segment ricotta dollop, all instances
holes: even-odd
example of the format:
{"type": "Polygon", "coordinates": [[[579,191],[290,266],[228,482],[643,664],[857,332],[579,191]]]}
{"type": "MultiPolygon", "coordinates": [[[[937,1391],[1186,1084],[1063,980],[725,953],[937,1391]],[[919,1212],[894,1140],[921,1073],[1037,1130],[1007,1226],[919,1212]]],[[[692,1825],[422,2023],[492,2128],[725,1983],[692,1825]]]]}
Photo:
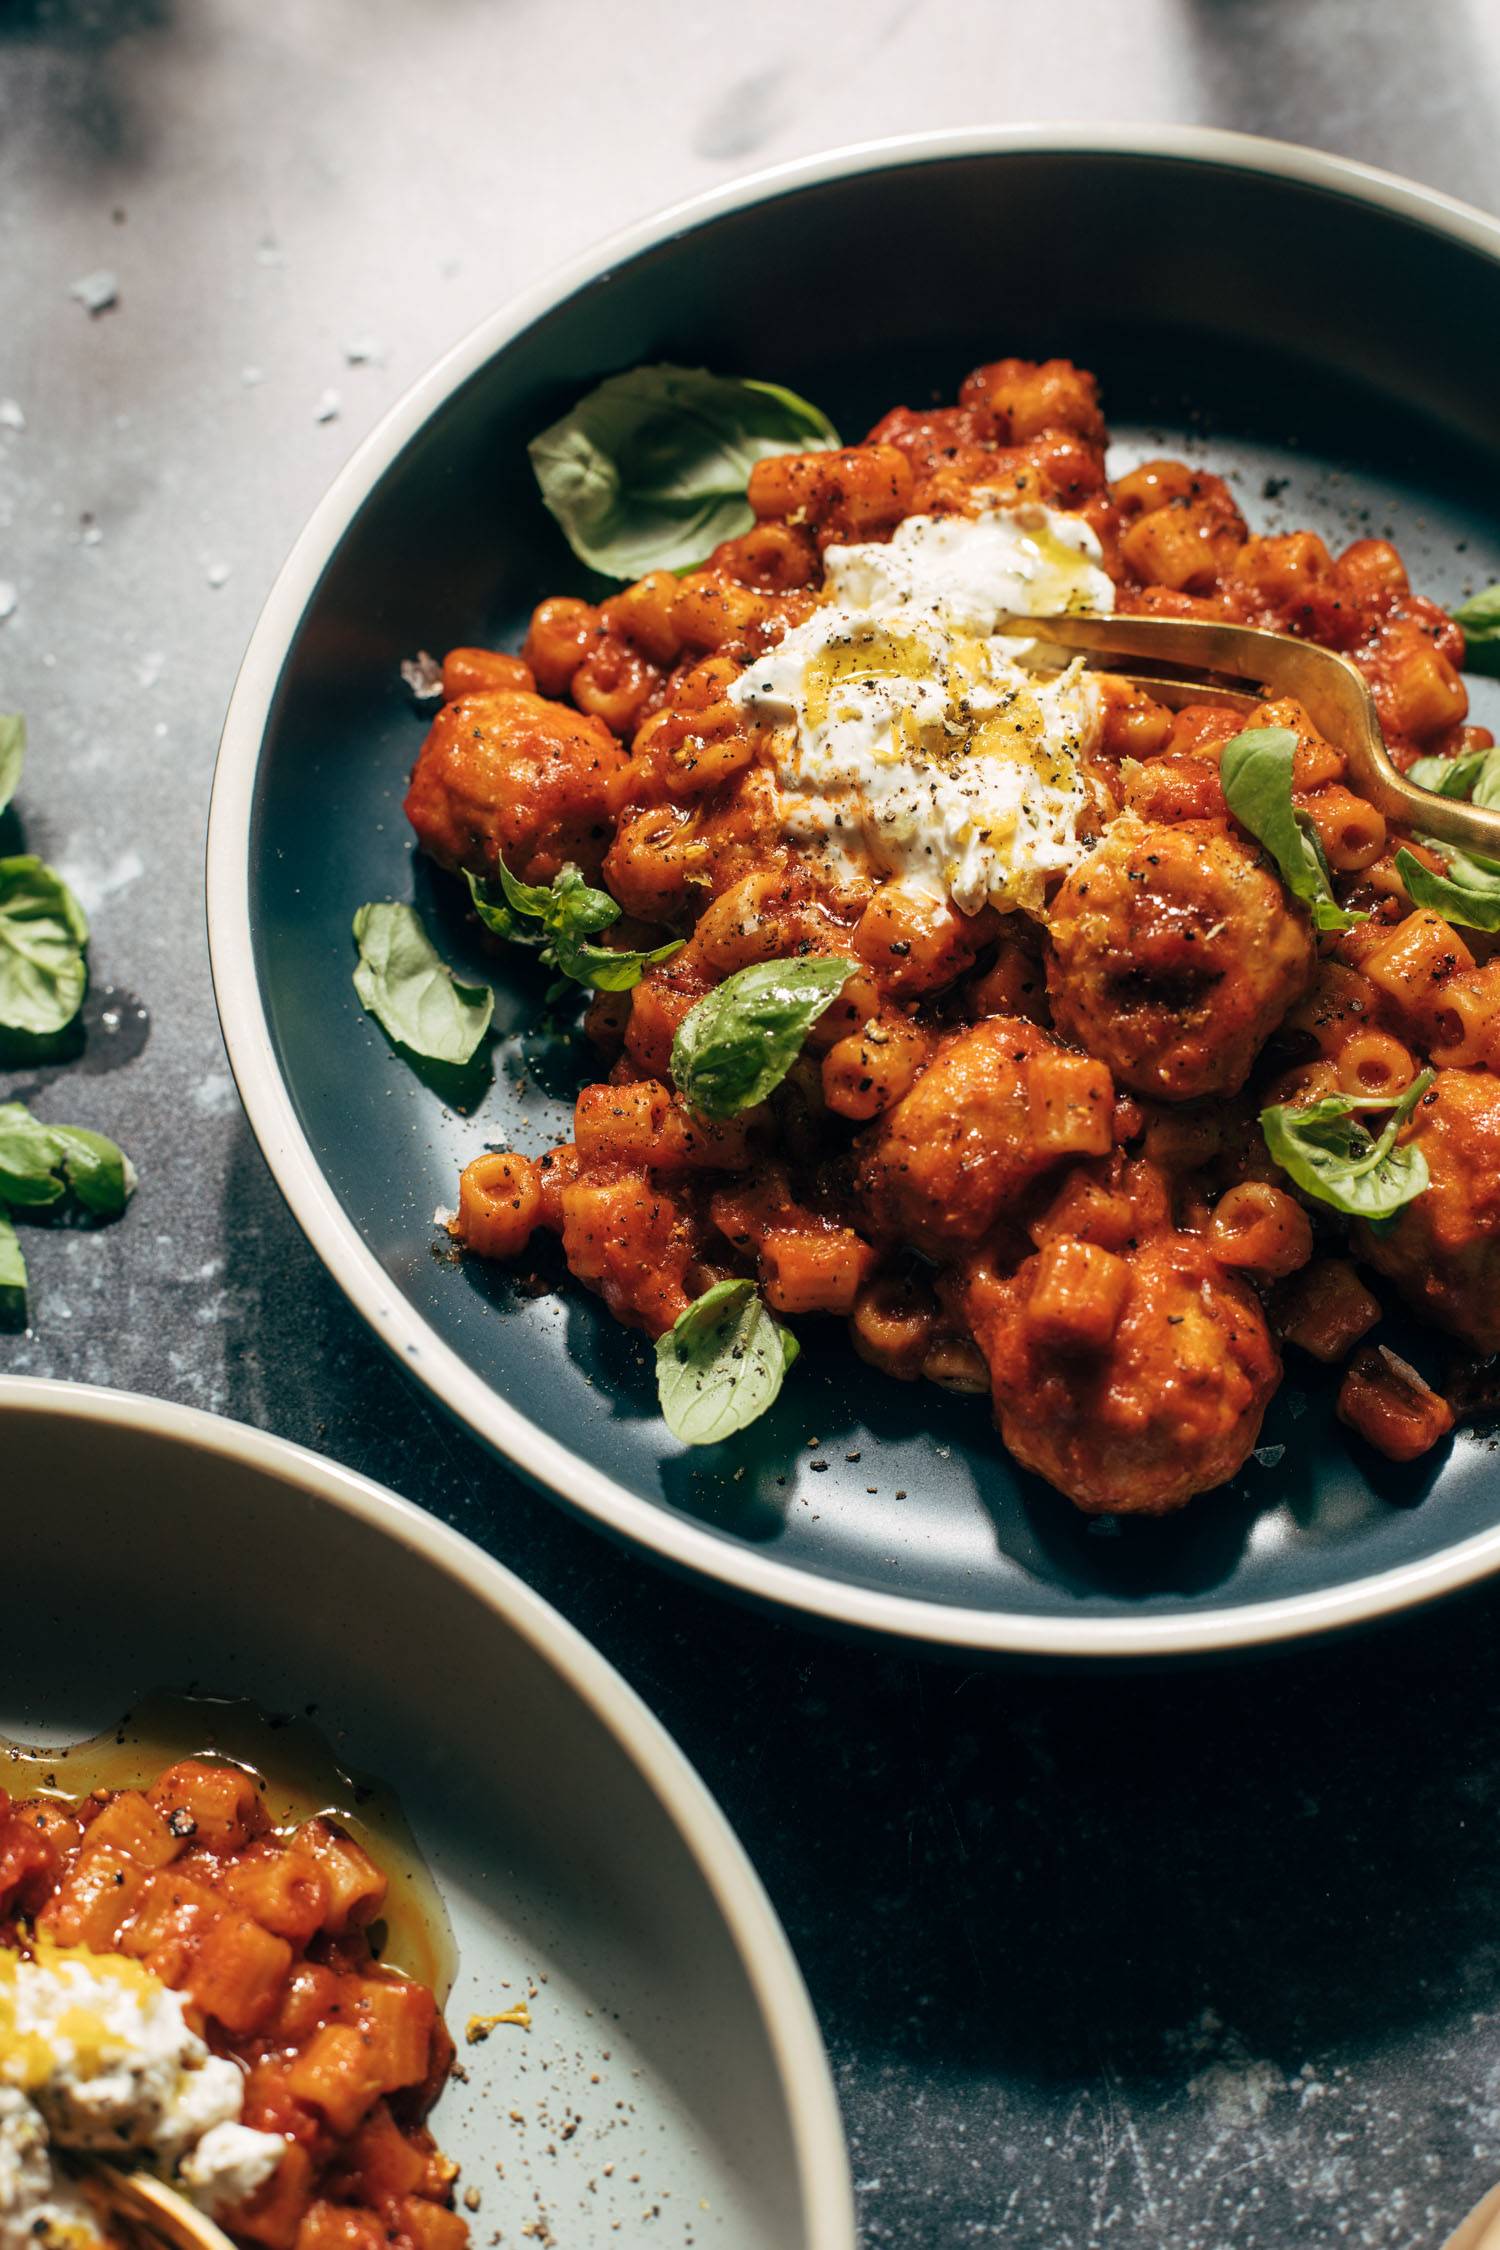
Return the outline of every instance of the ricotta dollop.
{"type": "Polygon", "coordinates": [[[245,2081],[236,2063],[214,2055],[186,2022],[183,1999],[133,1959],[39,1942],[27,1952],[0,1948],[0,2250],[97,2243],[101,2231],[91,2205],[54,2163],[54,2149],[140,2155],[208,2211],[231,2208],[269,2180],[285,2150],[283,2139],[241,2125],[245,2081]]]}
{"type": "Polygon", "coordinates": [[[837,880],[879,872],[974,915],[988,903],[1003,909],[1040,906],[1047,877],[1082,856],[1076,823],[1089,802],[1083,763],[1100,727],[1098,690],[1078,663],[1045,678],[1017,660],[1034,638],[1014,631],[1015,617],[1112,609],[1114,592],[1094,530],[1081,518],[1034,504],[979,515],[907,518],[889,541],[828,548],[821,606],[732,684],[730,697],[766,727],[786,837],[823,860],[837,880]]]}

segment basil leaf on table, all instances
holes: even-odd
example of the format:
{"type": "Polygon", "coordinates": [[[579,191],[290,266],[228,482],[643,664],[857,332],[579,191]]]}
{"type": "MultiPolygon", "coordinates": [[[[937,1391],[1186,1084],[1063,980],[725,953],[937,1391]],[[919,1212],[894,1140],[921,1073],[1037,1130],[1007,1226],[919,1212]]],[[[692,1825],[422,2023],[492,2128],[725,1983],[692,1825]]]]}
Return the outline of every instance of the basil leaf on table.
{"type": "Polygon", "coordinates": [[[79,1012],[88,979],[83,952],[89,934],[87,921],[74,895],[59,875],[33,854],[0,858],[0,1028],[45,1037],[64,1029],[79,1012]]]}
{"type": "Polygon", "coordinates": [[[528,446],[541,495],[580,560],[604,575],[629,580],[655,569],[683,569],[702,561],[716,545],[747,530],[755,519],[744,494],[756,462],[778,454],[838,447],[839,434],[821,411],[782,386],[665,364],[639,368],[608,378],[528,446]]]}
{"type": "Polygon", "coordinates": [[[1465,669],[1487,673],[1500,673],[1500,582],[1485,589],[1450,613],[1463,630],[1466,644],[1465,669]]]}
{"type": "Polygon", "coordinates": [[[64,1178],[80,1204],[99,1217],[113,1217],[122,1212],[138,1184],[134,1166],[119,1146],[105,1136],[86,1128],[55,1125],[47,1128],[61,1146],[64,1178]]]}
{"type": "Polygon", "coordinates": [[[1387,1219],[1426,1190],[1429,1184],[1428,1166],[1420,1147],[1396,1145],[1397,1135],[1434,1079],[1430,1068],[1420,1074],[1393,1105],[1386,1097],[1331,1095],[1305,1105],[1278,1105],[1261,1110],[1260,1121],[1266,1145],[1275,1162],[1310,1196],[1346,1216],[1374,1220],[1387,1219]],[[1355,1120],[1354,1111],[1389,1109],[1389,1119],[1377,1139],[1355,1120]]]}
{"type": "Polygon", "coordinates": [[[88,1128],[45,1124],[31,1116],[21,1102],[0,1103],[0,1206],[41,1208],[57,1203],[70,1190],[84,1207],[99,1216],[117,1216],[124,1208],[137,1183],[133,1166],[118,1145],[88,1128]]]}
{"type": "Polygon", "coordinates": [[[395,1042],[421,1058],[454,1065],[469,1063],[490,1027],[495,997],[490,987],[461,984],[435,950],[415,910],[408,904],[385,901],[363,905],[354,916],[353,933],[361,956],[352,976],[359,999],[395,1042]]]}
{"type": "Polygon", "coordinates": [[[808,1030],[836,998],[857,965],[847,957],[815,955],[754,964],[731,975],[695,1005],[676,1030],[671,1052],[671,1074],[690,1106],[702,1117],[722,1120],[757,1104],[781,1083],[800,1052],[808,1030]]]}
{"type": "Polygon", "coordinates": [[[465,877],[473,904],[484,926],[495,934],[522,944],[538,947],[541,964],[559,970],[560,980],[547,997],[556,998],[569,982],[594,990],[616,993],[634,989],[646,969],[673,956],[685,941],[675,939],[649,950],[613,949],[591,943],[593,935],[620,920],[622,910],[610,894],[589,886],[576,865],[566,865],[550,885],[524,884],[501,863],[497,865],[505,903],[489,898],[483,885],[466,869],[465,877]]]}
{"type": "Polygon", "coordinates": [[[28,1279],[26,1263],[16,1230],[0,1212],[0,1310],[24,1312],[28,1279]]]}
{"type": "Polygon", "coordinates": [[[1347,930],[1368,917],[1343,908],[1336,899],[1323,850],[1312,823],[1292,802],[1293,763],[1298,737],[1288,728],[1247,729],[1224,744],[1219,767],[1225,800],[1232,814],[1271,854],[1289,891],[1308,908],[1315,928],[1321,931],[1347,930]]]}
{"type": "Polygon", "coordinates": [[[656,1345],[658,1391],[662,1414],[671,1433],[686,1445],[711,1444],[732,1435],[758,1418],[772,1405],[800,1348],[794,1336],[773,1318],[750,1279],[734,1279],[715,1283],[684,1312],[656,1345]]]}
{"type": "Polygon", "coordinates": [[[25,719],[19,714],[0,713],[0,813],[4,812],[14,795],[23,768],[26,740],[25,719]]]}

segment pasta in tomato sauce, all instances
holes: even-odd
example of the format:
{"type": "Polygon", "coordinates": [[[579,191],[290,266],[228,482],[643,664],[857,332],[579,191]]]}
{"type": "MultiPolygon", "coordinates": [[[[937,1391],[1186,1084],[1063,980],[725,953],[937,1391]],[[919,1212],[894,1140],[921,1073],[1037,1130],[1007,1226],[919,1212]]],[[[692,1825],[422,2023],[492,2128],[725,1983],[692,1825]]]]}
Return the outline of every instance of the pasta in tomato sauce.
{"type": "Polygon", "coordinates": [[[600,1075],[579,1097],[573,1141],[544,1154],[484,1153],[464,1172],[455,1231],[480,1256],[517,1257],[540,1227],[619,1320],[661,1338],[719,1283],[750,1281],[775,1316],[843,1322],[854,1351],[888,1377],[988,1390],[1007,1449],[1086,1510],[1164,1512],[1233,1476],[1254,1446],[1286,1345],[1334,1362],[1359,1346],[1340,1409],[1363,1437],[1405,1457],[1449,1426],[1406,1364],[1363,1344],[1380,1312],[1360,1269],[1389,1281],[1421,1314],[1479,1351],[1500,1350],[1500,992],[1493,940],[1412,902],[1403,847],[1298,704],[1169,706],[1121,680],[1059,668],[1045,690],[1014,673],[1001,612],[1078,606],[1231,620],[1314,638],[1360,666],[1397,764],[1482,752],[1492,737],[1468,723],[1461,628],[1411,586],[1393,545],[1367,537],[1334,556],[1315,534],[1253,535],[1223,479],[1170,459],[1109,476],[1095,379],[1069,362],[1002,360],[970,373],[951,407],[890,411],[861,444],[761,459],[747,487],[755,524],[684,574],[658,569],[597,605],[566,595],[541,602],[519,656],[456,649],[405,805],[422,847],[478,882],[549,886],[570,866],[624,909],[608,948],[678,947],[588,1010],[600,1075]],[[707,1116],[673,1076],[684,1024],[742,971],[831,958],[848,969],[771,1092],[729,1115],[707,1116]],[[1285,744],[1289,820],[1305,839],[1320,908],[1230,803],[1229,757],[1244,742],[1285,744]],[[1324,1116],[1351,1133],[1342,1203],[1319,1193],[1324,1116]],[[1033,599],[1002,598],[965,557],[1011,555],[1033,599]]]}

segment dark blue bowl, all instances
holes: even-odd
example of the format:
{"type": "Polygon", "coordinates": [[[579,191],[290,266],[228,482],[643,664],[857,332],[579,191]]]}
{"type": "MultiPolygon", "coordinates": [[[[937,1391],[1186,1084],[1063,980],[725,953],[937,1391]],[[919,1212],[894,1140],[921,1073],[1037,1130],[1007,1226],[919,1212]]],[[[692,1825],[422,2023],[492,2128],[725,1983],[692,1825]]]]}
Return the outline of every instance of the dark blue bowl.
{"type": "Polygon", "coordinates": [[[581,1293],[529,1298],[496,1271],[440,1255],[434,1208],[453,1202],[459,1165],[485,1141],[538,1149],[562,1133],[584,1054],[539,1032],[541,984],[524,958],[500,970],[494,1059],[465,1082],[421,1077],[395,1056],[352,995],[350,916],[365,898],[416,896],[454,961],[493,975],[416,861],[399,802],[422,732],[396,668],[416,648],[516,641],[536,600],[584,581],[531,484],[525,441],[607,371],[666,358],[790,382],[856,434],[892,403],[950,394],[969,366],[1002,353],[1064,353],[1100,371],[1120,459],[1178,450],[1230,477],[1255,528],[1314,527],[1332,543],[1390,530],[1424,589],[1450,600],[1500,574],[1500,439],[1493,340],[1500,332],[1500,225],[1431,193],[1312,152],[1210,132],[1043,130],[917,140],[842,154],[736,186],[620,239],[480,328],[407,396],[342,472],[279,577],[249,650],[224,729],[209,839],[209,938],[225,1038],[251,1122],[292,1209],[332,1273],[403,1364],[477,1434],[570,1505],[670,1560],[746,1592],[850,1624],[978,1649],[1106,1657],[1242,1647],[1374,1617],[1468,1582],[1500,1564],[1500,1482],[1482,1438],[1404,1471],[1355,1450],[1332,1420],[1329,1384],[1296,1362],[1242,1477],[1167,1522],[1090,1522],[1006,1459],[982,1403],[878,1380],[831,1331],[814,1337],[775,1411],[736,1441],[700,1454],[678,1448],[657,1417],[649,1351],[581,1293]]]}

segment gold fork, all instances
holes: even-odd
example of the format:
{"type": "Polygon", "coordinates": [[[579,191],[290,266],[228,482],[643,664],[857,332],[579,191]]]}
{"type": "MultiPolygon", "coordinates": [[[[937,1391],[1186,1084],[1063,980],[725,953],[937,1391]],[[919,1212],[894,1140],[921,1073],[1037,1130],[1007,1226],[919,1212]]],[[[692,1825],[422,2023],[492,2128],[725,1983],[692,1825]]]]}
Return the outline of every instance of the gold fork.
{"type": "Polygon", "coordinates": [[[1344,754],[1354,786],[1388,819],[1469,852],[1500,859],[1500,810],[1440,796],[1399,774],[1387,753],[1370,687],[1356,666],[1343,656],[1287,634],[1207,620],[1136,616],[1066,614],[1002,619],[999,631],[1033,636],[1041,642],[1076,653],[1172,705],[1208,700],[1245,710],[1258,701],[1290,696],[1301,704],[1316,728],[1344,754]]]}
{"type": "Polygon", "coordinates": [[[164,2250],[236,2250],[228,2235],[209,2217],[175,2189],[148,2172],[124,2169],[82,2154],[72,2160],[90,2196],[110,2216],[143,2242],[166,2246],[164,2250]]]}

